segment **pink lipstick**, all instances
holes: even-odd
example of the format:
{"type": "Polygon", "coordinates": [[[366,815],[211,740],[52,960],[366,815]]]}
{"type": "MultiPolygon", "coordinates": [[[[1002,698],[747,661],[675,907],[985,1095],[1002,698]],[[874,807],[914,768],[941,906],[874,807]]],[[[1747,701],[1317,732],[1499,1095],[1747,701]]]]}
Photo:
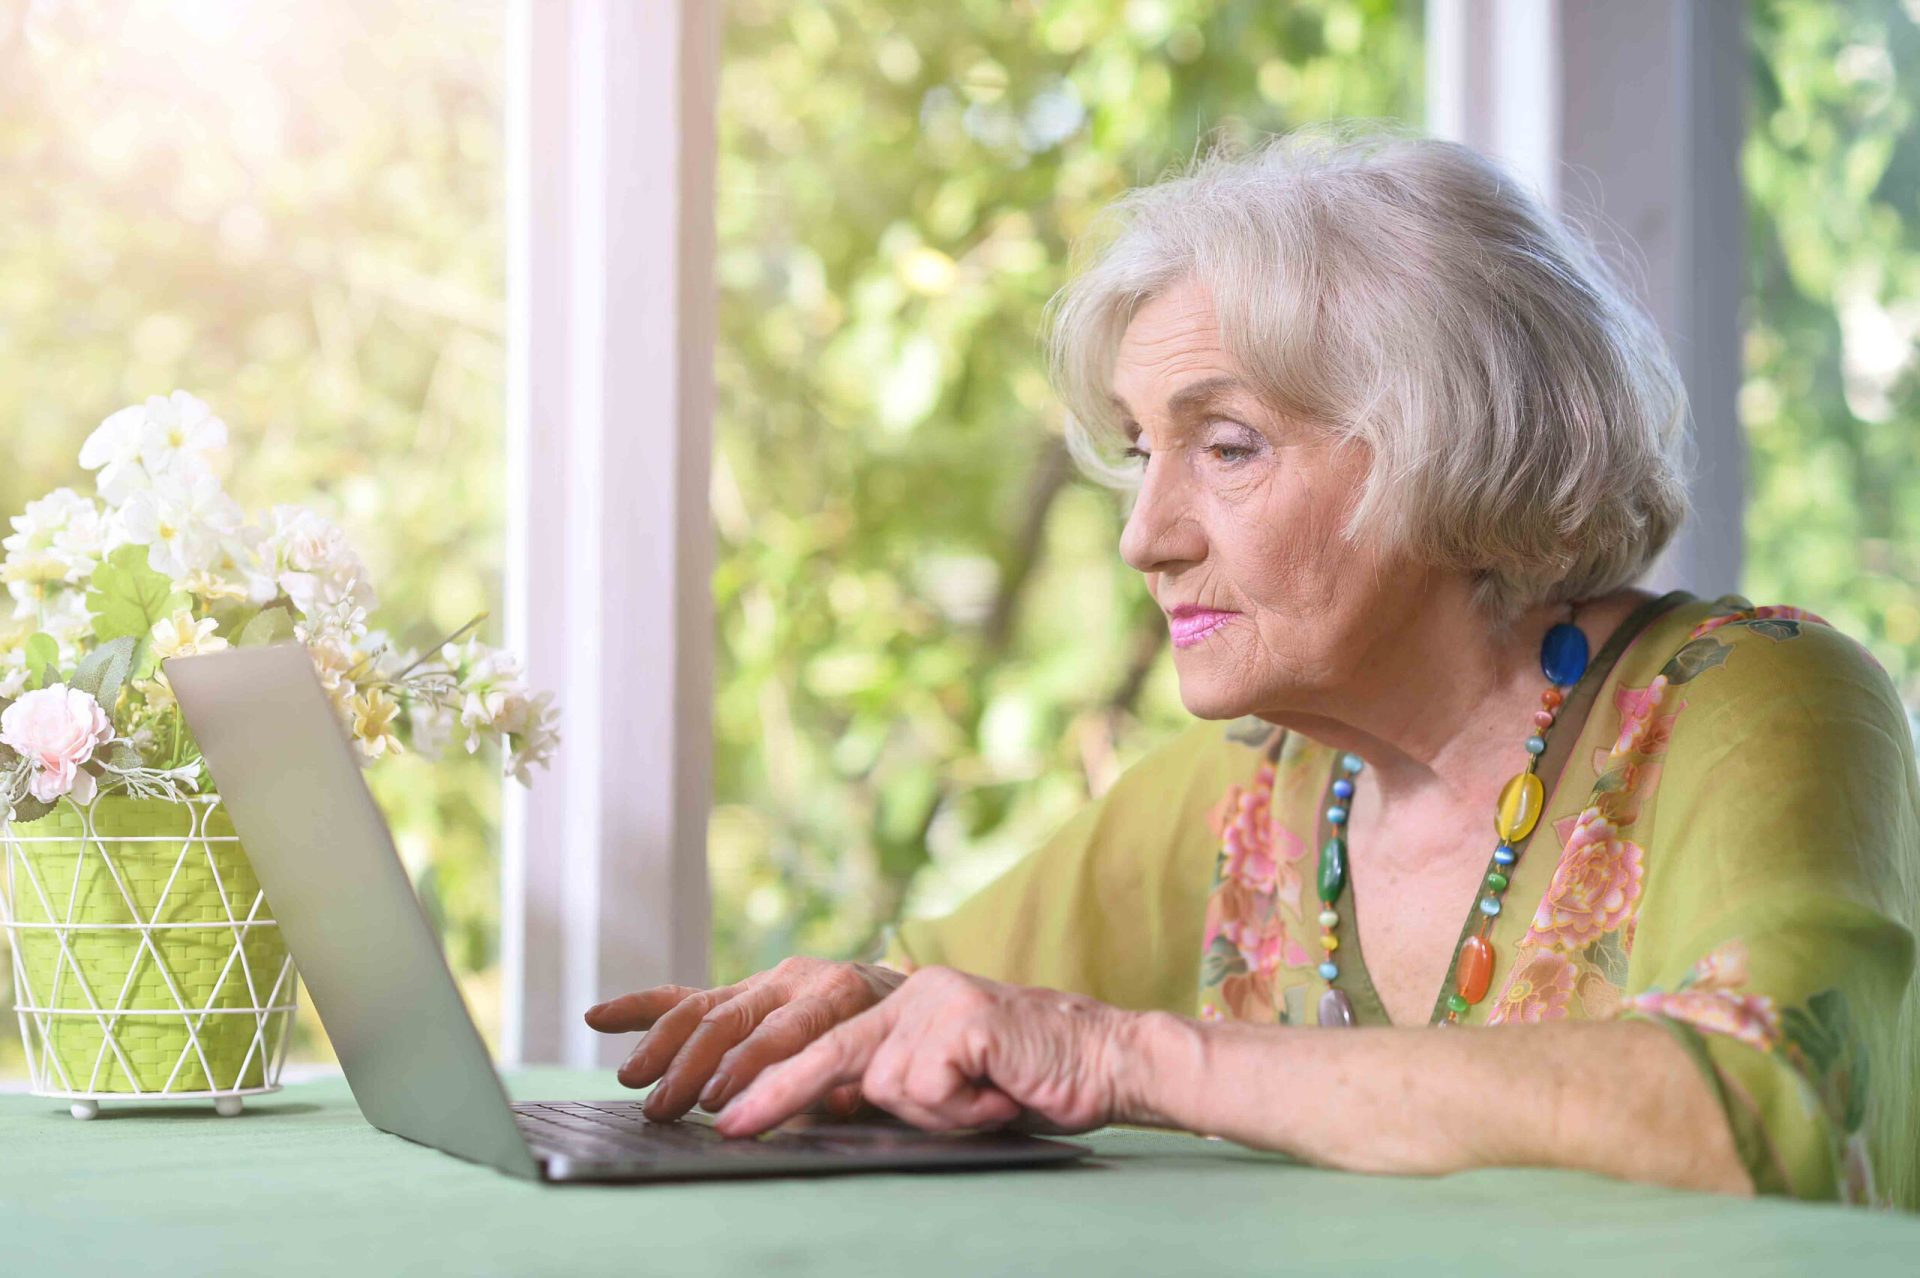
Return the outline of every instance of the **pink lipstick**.
{"type": "Polygon", "coordinates": [[[1170,635],[1175,648],[1183,648],[1193,646],[1240,615],[1236,612],[1202,608],[1191,605],[1181,605],[1170,611],[1169,618],[1170,635]]]}

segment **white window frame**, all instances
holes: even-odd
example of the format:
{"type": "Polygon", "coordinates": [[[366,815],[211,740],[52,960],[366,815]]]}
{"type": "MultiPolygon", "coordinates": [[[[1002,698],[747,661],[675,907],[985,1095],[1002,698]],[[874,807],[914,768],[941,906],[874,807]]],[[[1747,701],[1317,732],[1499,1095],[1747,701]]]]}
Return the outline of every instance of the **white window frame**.
{"type": "Polygon", "coordinates": [[[526,794],[509,785],[502,820],[502,1058],[509,1062],[613,1063],[622,1045],[588,1031],[579,1014],[592,1002],[655,982],[705,983],[711,944],[705,834],[711,787],[712,625],[709,496],[715,309],[713,193],[721,6],[704,0],[513,0],[509,42],[509,426],[508,637],[536,686],[558,689],[564,739],[553,769],[526,794]]]}
{"type": "Polygon", "coordinates": [[[1745,13],[1738,0],[1426,0],[1427,130],[1469,144],[1507,160],[1557,208],[1570,193],[1601,208],[1632,240],[1629,274],[1667,339],[1689,390],[1697,457],[1691,493],[1695,514],[1642,581],[1651,589],[1685,588],[1708,597],[1739,589],[1744,554],[1745,442],[1737,411],[1745,215],[1738,161],[1744,131],[1745,13]]]}

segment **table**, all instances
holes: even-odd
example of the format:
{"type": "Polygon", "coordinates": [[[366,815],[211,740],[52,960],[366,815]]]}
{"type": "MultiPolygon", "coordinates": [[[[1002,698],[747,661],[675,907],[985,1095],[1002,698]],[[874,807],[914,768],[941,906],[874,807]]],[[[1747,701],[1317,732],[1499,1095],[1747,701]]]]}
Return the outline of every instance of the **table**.
{"type": "MultiPolygon", "coordinates": [[[[1920,1275],[1920,1216],[1772,1200],[1747,1201],[1631,1185],[1573,1172],[1487,1171],[1435,1179],[1373,1177],[1316,1170],[1218,1141],[1117,1128],[1083,1137],[1100,1155],[1090,1166],[1014,1171],[894,1174],[639,1186],[545,1186],[519,1181],[378,1132],[362,1121],[342,1080],[329,1078],[249,1102],[244,1117],[216,1119],[209,1106],[103,1107],[100,1119],[77,1123],[59,1102],[0,1095],[0,1272],[10,1278],[193,1275],[439,1275],[884,1274],[910,1278],[1007,1273],[1241,1275],[1254,1273],[1543,1274],[1645,1278],[1674,1273],[1920,1275]]],[[[607,1098],[620,1092],[607,1075],[541,1069],[508,1078],[515,1099],[607,1098]]]]}

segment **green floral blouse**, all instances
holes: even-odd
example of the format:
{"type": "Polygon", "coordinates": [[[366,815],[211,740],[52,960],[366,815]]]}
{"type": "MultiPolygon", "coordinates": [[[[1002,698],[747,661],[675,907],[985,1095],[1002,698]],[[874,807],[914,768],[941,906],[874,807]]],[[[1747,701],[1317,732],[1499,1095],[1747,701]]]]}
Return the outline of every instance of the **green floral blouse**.
{"type": "MultiPolygon", "coordinates": [[[[1864,648],[1808,611],[1674,592],[1641,608],[1597,654],[1566,707],[1539,768],[1549,799],[1516,865],[1491,937],[1497,962],[1489,995],[1461,1019],[1466,1025],[1638,1017],[1666,1026],[1705,1072],[1759,1191],[1920,1208],[1920,982],[1914,979],[1916,928],[1920,928],[1920,789],[1909,722],[1888,676],[1864,648]]],[[[1080,992],[1125,1007],[1265,1023],[1313,1025],[1321,956],[1312,852],[1325,840],[1324,799],[1335,759],[1329,747],[1254,719],[1197,723],[1139,762],[1030,856],[944,919],[905,922],[891,936],[887,957],[900,968],[942,963],[1003,980],[1080,992]]],[[[1348,908],[1339,911],[1340,978],[1361,1024],[1387,1024],[1348,908]]],[[[1451,973],[1431,1016],[1442,1020],[1451,973]]],[[[1461,937],[1476,920],[1467,901],[1461,937]]]]}

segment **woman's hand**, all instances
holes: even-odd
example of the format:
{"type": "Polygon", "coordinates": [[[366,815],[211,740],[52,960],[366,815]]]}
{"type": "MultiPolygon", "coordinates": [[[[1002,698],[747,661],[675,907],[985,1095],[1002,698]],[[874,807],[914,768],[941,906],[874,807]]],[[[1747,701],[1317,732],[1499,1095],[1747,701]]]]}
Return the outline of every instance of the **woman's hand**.
{"type": "Polygon", "coordinates": [[[946,968],[932,967],[916,971],[892,997],[818,1038],[792,1058],[766,1071],[724,1108],[715,1125],[726,1136],[747,1136],[766,1130],[842,1087],[856,1083],[865,1099],[926,1130],[1002,1126],[1015,1120],[1058,1132],[1084,1131],[1126,1117],[1139,1108],[1125,1081],[1137,1076],[1130,1041],[1140,1017],[1085,997],[997,983],[946,968]]]}
{"type": "MultiPolygon", "coordinates": [[[[908,978],[902,973],[872,965],[791,958],[736,985],[704,990],[681,986],[660,986],[629,994],[589,1008],[584,1017],[591,1028],[604,1033],[647,1032],[616,1076],[624,1086],[639,1088],[659,1080],[643,1104],[643,1113],[658,1122],[680,1118],[697,1103],[715,1111],[771,1064],[786,1059],[843,1022],[872,1008],[908,978]]],[[[829,1109],[844,1114],[858,1106],[858,1091],[848,1087],[827,1098],[829,1109]]]]}

